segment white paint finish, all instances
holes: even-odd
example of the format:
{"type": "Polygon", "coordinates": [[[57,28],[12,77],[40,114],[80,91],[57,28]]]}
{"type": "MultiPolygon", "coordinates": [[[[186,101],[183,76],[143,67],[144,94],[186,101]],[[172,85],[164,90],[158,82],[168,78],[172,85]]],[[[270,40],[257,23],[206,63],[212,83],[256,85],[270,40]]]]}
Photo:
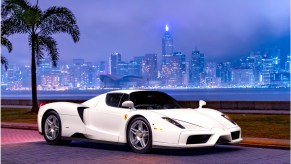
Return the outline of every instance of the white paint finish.
{"type": "Polygon", "coordinates": [[[97,96],[82,103],[83,105],[89,107],[93,108],[96,107],[96,106],[99,102],[101,98],[102,100],[102,96],[103,97],[107,94],[104,94],[97,96]]]}
{"type": "Polygon", "coordinates": [[[62,136],[66,137],[70,137],[74,134],[76,133],[80,133],[84,134],[86,133],[84,124],[83,123],[79,116],[62,115],[59,115],[61,119],[62,125],[62,136]]]}
{"type": "MultiPolygon", "coordinates": [[[[105,102],[106,94],[101,95],[93,98],[81,104],[62,102],[52,103],[42,106],[38,114],[38,123],[39,131],[41,132],[41,120],[45,111],[51,109],[55,110],[60,116],[62,122],[63,136],[70,136],[75,133],[83,133],[87,138],[99,140],[126,143],[126,129],[129,120],[133,117],[138,115],[144,117],[149,122],[152,132],[153,146],[186,147],[202,147],[215,145],[219,137],[222,136],[231,137],[230,132],[240,130],[239,126],[233,124],[228,120],[221,116],[221,112],[211,109],[204,108],[192,109],[176,109],[154,110],[133,110],[122,108],[108,107],[105,102]],[[204,144],[196,144],[186,145],[186,143],[188,136],[197,134],[212,134],[212,135],[208,142],[204,144]],[[185,127],[187,129],[182,129],[161,118],[164,117],[168,117],[175,120],[185,127]],[[86,106],[83,116],[84,120],[81,120],[77,110],[78,107],[83,107],[86,106]]],[[[124,93],[129,94],[136,91],[132,90],[111,91],[110,93],[124,93]]],[[[242,141],[241,136],[239,139],[230,141],[230,143],[236,143],[242,141]]]]}

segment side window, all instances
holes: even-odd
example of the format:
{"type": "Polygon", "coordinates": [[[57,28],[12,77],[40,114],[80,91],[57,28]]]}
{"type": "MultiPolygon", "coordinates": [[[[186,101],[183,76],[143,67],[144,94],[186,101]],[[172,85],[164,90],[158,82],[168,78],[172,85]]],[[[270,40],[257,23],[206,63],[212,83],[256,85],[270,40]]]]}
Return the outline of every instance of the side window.
{"type": "Polygon", "coordinates": [[[121,105],[123,102],[129,100],[129,96],[128,94],[114,93],[110,93],[112,94],[107,94],[106,99],[106,104],[109,106],[115,107],[119,107],[122,108],[121,105]]]}
{"type": "Polygon", "coordinates": [[[106,99],[106,104],[109,106],[115,107],[119,107],[119,103],[123,95],[124,94],[116,93],[109,93],[111,94],[107,94],[106,99]]]}
{"type": "Polygon", "coordinates": [[[124,101],[128,101],[129,99],[129,95],[127,94],[123,94],[123,95],[120,102],[119,107],[123,108],[125,108],[121,106],[124,101]]]}

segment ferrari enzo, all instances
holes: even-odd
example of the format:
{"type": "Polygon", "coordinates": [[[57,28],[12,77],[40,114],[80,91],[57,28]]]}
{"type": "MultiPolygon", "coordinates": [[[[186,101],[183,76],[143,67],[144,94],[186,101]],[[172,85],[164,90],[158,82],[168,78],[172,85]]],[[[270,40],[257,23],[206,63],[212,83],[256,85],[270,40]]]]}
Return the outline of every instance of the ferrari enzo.
{"type": "Polygon", "coordinates": [[[46,104],[40,107],[38,115],[38,130],[44,137],[47,143],[52,145],[69,143],[72,140],[82,140],[98,142],[121,144],[128,144],[133,151],[137,153],[144,153],[148,152],[155,147],[187,148],[204,147],[210,147],[220,143],[237,143],[242,141],[241,134],[241,128],[232,120],[226,115],[216,110],[202,107],[207,103],[201,100],[199,102],[199,107],[195,109],[185,108],[181,107],[176,100],[165,93],[157,91],[141,90],[119,90],[102,94],[80,104],[67,102],[58,102],[46,104]]]}

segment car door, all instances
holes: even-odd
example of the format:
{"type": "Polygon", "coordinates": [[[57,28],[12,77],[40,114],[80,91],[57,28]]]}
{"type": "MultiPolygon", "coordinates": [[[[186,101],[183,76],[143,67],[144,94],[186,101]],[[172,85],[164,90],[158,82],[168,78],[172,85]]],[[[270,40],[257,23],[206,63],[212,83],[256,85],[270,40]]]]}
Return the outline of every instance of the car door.
{"type": "Polygon", "coordinates": [[[119,139],[120,133],[124,127],[126,121],[124,118],[127,113],[130,112],[130,109],[122,108],[121,106],[122,102],[128,100],[128,94],[118,93],[108,93],[104,99],[100,101],[99,102],[96,107],[89,110],[89,125],[86,131],[88,135],[89,135],[95,139],[114,142],[119,142],[119,139]]]}

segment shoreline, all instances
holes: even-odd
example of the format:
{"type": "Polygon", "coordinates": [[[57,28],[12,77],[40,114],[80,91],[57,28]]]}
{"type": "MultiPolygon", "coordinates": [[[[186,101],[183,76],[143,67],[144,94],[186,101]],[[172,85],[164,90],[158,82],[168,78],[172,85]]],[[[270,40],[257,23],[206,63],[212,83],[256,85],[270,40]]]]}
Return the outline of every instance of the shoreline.
{"type": "MultiPolygon", "coordinates": [[[[282,102],[290,101],[290,89],[250,89],[246,88],[246,89],[231,88],[225,89],[226,88],[204,89],[201,88],[197,89],[182,89],[176,88],[178,89],[152,89],[164,92],[168,94],[176,99],[180,101],[193,101],[197,100],[216,101],[260,101],[264,102],[266,101],[271,102],[284,101],[282,102]]],[[[114,90],[115,89],[104,89],[100,90],[77,90],[55,91],[38,91],[38,100],[47,100],[51,99],[60,100],[86,100],[94,97],[101,94],[114,90]]],[[[25,100],[31,99],[31,91],[2,91],[1,99],[25,100]]]]}

